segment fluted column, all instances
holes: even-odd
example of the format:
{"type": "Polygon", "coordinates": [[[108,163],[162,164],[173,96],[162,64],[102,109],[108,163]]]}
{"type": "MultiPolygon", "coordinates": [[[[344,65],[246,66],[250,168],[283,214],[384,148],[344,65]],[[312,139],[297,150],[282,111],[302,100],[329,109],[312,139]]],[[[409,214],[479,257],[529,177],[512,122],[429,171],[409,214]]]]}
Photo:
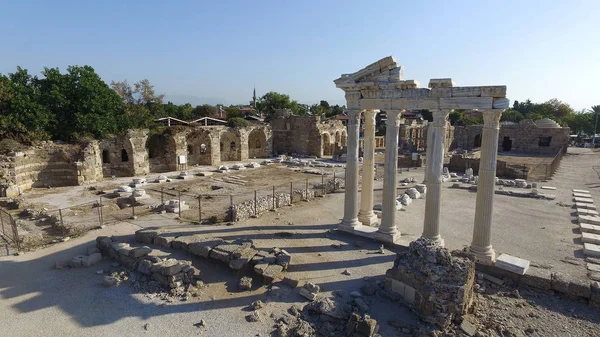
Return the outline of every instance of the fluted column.
{"type": "Polygon", "coordinates": [[[361,193],[360,210],[358,216],[359,221],[366,226],[371,226],[377,222],[377,217],[373,211],[373,196],[374,174],[374,159],[375,137],[375,117],[378,111],[374,110],[366,110],[364,113],[364,135],[363,140],[364,144],[363,151],[363,169],[361,193]]]}
{"type": "Polygon", "coordinates": [[[382,220],[378,230],[375,234],[375,238],[380,241],[393,243],[400,238],[400,233],[397,229],[395,221],[397,212],[396,207],[396,191],[398,183],[397,175],[398,155],[398,141],[400,110],[393,110],[391,111],[386,111],[387,116],[386,125],[385,156],[383,190],[382,215],[382,220]]]}
{"type": "Polygon", "coordinates": [[[439,230],[441,215],[441,190],[444,156],[444,148],[446,133],[446,125],[450,110],[441,110],[439,111],[432,111],[433,117],[433,125],[428,125],[428,130],[427,149],[429,152],[427,159],[427,166],[426,171],[428,175],[426,179],[427,188],[423,233],[422,237],[433,240],[443,246],[444,242],[440,235],[439,230]]]}
{"type": "Polygon", "coordinates": [[[491,229],[493,221],[493,202],[495,190],[496,163],[497,159],[499,128],[500,124],[499,121],[503,111],[502,109],[483,111],[484,125],[482,135],[481,151],[479,169],[473,237],[470,250],[475,256],[478,262],[485,264],[492,264],[495,260],[495,253],[492,247],[491,240],[491,229]]]}
{"type": "Polygon", "coordinates": [[[358,161],[360,120],[361,110],[349,110],[347,113],[349,117],[347,129],[348,133],[347,146],[346,173],[345,180],[344,216],[341,224],[337,227],[341,230],[352,232],[356,226],[361,225],[357,218],[358,210],[358,180],[359,168],[358,161]]]}

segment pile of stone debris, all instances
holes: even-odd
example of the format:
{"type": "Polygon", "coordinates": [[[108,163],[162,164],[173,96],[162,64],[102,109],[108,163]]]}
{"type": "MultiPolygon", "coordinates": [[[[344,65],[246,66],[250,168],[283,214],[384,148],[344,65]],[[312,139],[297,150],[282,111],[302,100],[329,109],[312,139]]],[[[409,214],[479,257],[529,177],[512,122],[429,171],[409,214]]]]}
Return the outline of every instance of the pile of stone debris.
{"type": "Polygon", "coordinates": [[[155,244],[169,248],[180,249],[193,255],[205,258],[210,258],[224,263],[234,270],[241,270],[250,265],[252,266],[255,273],[262,276],[267,283],[271,283],[276,279],[282,279],[283,273],[288,267],[291,262],[291,255],[283,249],[274,248],[269,251],[263,251],[256,249],[251,240],[243,240],[227,241],[220,238],[208,238],[198,234],[178,235],[171,233],[163,233],[155,229],[142,229],[135,232],[135,238],[137,242],[149,244],[155,244]]]}

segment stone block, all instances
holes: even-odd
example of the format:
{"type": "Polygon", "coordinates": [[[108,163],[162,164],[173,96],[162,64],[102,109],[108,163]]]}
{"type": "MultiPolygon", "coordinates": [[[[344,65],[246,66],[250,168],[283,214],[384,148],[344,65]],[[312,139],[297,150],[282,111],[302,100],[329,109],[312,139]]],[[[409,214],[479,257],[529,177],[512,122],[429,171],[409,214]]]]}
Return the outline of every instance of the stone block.
{"type": "Polygon", "coordinates": [[[586,263],[587,270],[591,272],[600,272],[600,264],[598,264],[587,262],[589,263],[586,263]]]}
{"type": "Polygon", "coordinates": [[[580,230],[583,232],[591,233],[596,234],[600,234],[600,226],[596,225],[593,225],[584,223],[580,223],[580,230]]]}
{"type": "Polygon", "coordinates": [[[506,109],[510,108],[510,100],[506,98],[495,98],[493,99],[492,108],[495,109],[506,109]]]}
{"type": "Polygon", "coordinates": [[[481,96],[484,97],[497,97],[497,98],[501,97],[505,97],[507,89],[506,86],[482,86],[481,88],[480,86],[481,96]]]}
{"type": "Polygon", "coordinates": [[[163,234],[159,234],[161,235],[156,236],[154,240],[154,244],[164,247],[168,248],[171,247],[171,243],[174,239],[174,236],[167,235],[163,234]]]}
{"type": "Polygon", "coordinates": [[[556,187],[548,186],[542,186],[539,188],[546,190],[554,190],[558,189],[556,187]]]}
{"type": "Polygon", "coordinates": [[[93,265],[94,265],[102,260],[102,256],[99,252],[88,255],[86,258],[85,258],[81,260],[81,266],[84,267],[89,267],[93,265]]]}
{"type": "Polygon", "coordinates": [[[153,244],[154,242],[155,237],[159,235],[161,233],[157,230],[149,229],[142,229],[135,232],[135,239],[137,242],[149,244],[153,244]]]}
{"type": "Polygon", "coordinates": [[[595,201],[591,198],[588,198],[574,197],[574,201],[578,203],[582,203],[593,204],[594,202],[595,201]]]}
{"type": "Polygon", "coordinates": [[[164,286],[168,286],[169,284],[167,277],[155,272],[155,273],[152,274],[151,278],[164,286]]]}
{"type": "Polygon", "coordinates": [[[429,97],[439,98],[442,97],[452,97],[452,88],[448,87],[435,87],[437,88],[433,88],[430,90],[429,97]]]}
{"type": "Polygon", "coordinates": [[[586,256],[595,257],[600,257],[600,245],[598,245],[590,243],[584,243],[584,253],[586,256]]]}
{"type": "Polygon", "coordinates": [[[425,88],[408,88],[410,89],[406,89],[402,90],[402,98],[425,98],[429,97],[429,89],[425,88]]]}
{"type": "Polygon", "coordinates": [[[582,232],[581,239],[582,237],[582,242],[587,243],[596,244],[596,245],[600,244],[600,234],[595,234],[586,232],[582,232]]]}
{"type": "Polygon", "coordinates": [[[248,260],[246,259],[234,259],[230,261],[229,262],[229,267],[234,270],[241,270],[248,262],[248,260]]]}
{"type": "Polygon", "coordinates": [[[509,271],[520,275],[524,275],[529,267],[530,261],[516,257],[506,254],[500,254],[496,259],[495,266],[501,269],[509,271]]]}
{"type": "Polygon", "coordinates": [[[572,188],[572,192],[577,193],[582,193],[589,194],[590,192],[589,190],[573,189],[572,188]]]}
{"type": "Polygon", "coordinates": [[[599,216],[598,215],[600,214],[595,210],[584,208],[576,208],[576,211],[578,215],[599,216]]]}
{"type": "Polygon", "coordinates": [[[580,193],[574,192],[573,195],[575,197],[591,199],[592,198],[591,194],[587,193],[580,193]]]}
{"type": "Polygon", "coordinates": [[[265,269],[269,266],[269,263],[265,262],[259,262],[261,263],[257,263],[254,267],[254,272],[260,275],[262,275],[263,274],[265,269]]]}
{"type": "Polygon", "coordinates": [[[481,96],[481,92],[480,87],[453,87],[451,91],[452,95],[452,97],[477,97],[481,96]]]}
{"type": "Polygon", "coordinates": [[[179,273],[185,265],[174,259],[168,259],[162,263],[161,274],[167,276],[173,275],[179,273]]]}
{"type": "Polygon", "coordinates": [[[432,89],[436,88],[451,88],[455,86],[457,84],[450,78],[440,78],[438,79],[430,79],[429,83],[428,84],[428,88],[432,89]]]}
{"type": "Polygon", "coordinates": [[[578,209],[584,209],[597,210],[597,207],[593,204],[587,203],[583,203],[575,202],[575,207],[578,209]]]}
{"type": "Polygon", "coordinates": [[[175,249],[181,249],[179,250],[189,251],[189,244],[192,243],[198,242],[203,240],[203,238],[199,235],[183,235],[176,238],[171,242],[171,246],[175,249]]]}
{"type": "Polygon", "coordinates": [[[276,279],[280,278],[283,271],[283,267],[279,265],[274,264],[270,264],[267,268],[265,268],[262,275],[267,282],[270,283],[274,281],[276,279]]]}
{"type": "Polygon", "coordinates": [[[73,258],[70,262],[68,266],[76,268],[78,267],[82,267],[82,261],[88,257],[85,255],[78,255],[74,257],[73,258]]]}
{"type": "Polygon", "coordinates": [[[453,97],[451,98],[439,98],[439,108],[443,110],[454,109],[476,109],[487,110],[492,109],[493,97],[453,97]]]}
{"type": "Polygon", "coordinates": [[[521,283],[522,283],[528,286],[540,289],[547,290],[552,289],[552,281],[551,272],[547,270],[538,268],[529,268],[525,275],[521,276],[521,283]]]}
{"type": "Polygon", "coordinates": [[[188,244],[189,251],[191,254],[208,258],[213,247],[217,246],[223,243],[223,240],[219,238],[207,238],[201,241],[188,244]]]}
{"type": "Polygon", "coordinates": [[[141,247],[136,247],[129,251],[129,257],[138,258],[145,256],[151,253],[152,251],[153,250],[149,247],[145,246],[141,247]]]}
{"type": "Polygon", "coordinates": [[[579,215],[578,217],[579,223],[585,223],[595,225],[600,225],[600,217],[595,216],[579,215]]]}
{"type": "Polygon", "coordinates": [[[405,286],[404,299],[410,306],[410,304],[414,304],[416,292],[414,288],[407,285],[405,286]]]}
{"type": "Polygon", "coordinates": [[[295,288],[298,287],[300,281],[294,278],[288,277],[290,276],[285,276],[282,281],[285,284],[291,287],[291,288],[295,288]]]}
{"type": "Polygon", "coordinates": [[[210,253],[210,258],[223,262],[228,263],[229,261],[230,252],[224,251],[217,248],[221,246],[219,246],[214,248],[213,249],[210,253]]]}
{"type": "Polygon", "coordinates": [[[137,271],[141,273],[146,275],[150,275],[151,273],[152,262],[148,260],[141,260],[138,264],[137,271]]]}
{"type": "Polygon", "coordinates": [[[131,247],[123,247],[118,250],[118,253],[123,256],[129,256],[129,253],[134,249],[131,247]]]}

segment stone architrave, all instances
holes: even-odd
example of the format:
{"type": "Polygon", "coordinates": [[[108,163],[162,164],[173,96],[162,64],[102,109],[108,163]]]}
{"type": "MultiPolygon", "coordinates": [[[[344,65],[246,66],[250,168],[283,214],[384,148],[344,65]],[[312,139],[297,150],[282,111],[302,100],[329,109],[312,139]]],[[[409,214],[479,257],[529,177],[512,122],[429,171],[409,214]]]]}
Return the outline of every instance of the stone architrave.
{"type": "Polygon", "coordinates": [[[364,131],[363,167],[362,185],[360,207],[358,218],[361,223],[366,226],[371,226],[377,222],[377,216],[373,211],[373,195],[374,173],[374,158],[375,136],[375,118],[378,111],[372,110],[366,110],[364,114],[364,120],[365,124],[364,131]]]}
{"type": "Polygon", "coordinates": [[[430,157],[427,158],[427,189],[424,222],[423,232],[422,236],[433,241],[442,246],[445,242],[441,238],[439,230],[441,215],[441,186],[443,173],[444,151],[444,147],[446,135],[446,127],[449,114],[452,110],[442,110],[440,111],[432,111],[434,121],[432,127],[431,138],[428,138],[428,142],[427,146],[430,151],[430,157]]]}
{"type": "Polygon", "coordinates": [[[500,121],[503,109],[495,109],[493,110],[483,111],[484,125],[482,133],[481,156],[478,177],[478,182],[473,237],[470,250],[475,256],[478,262],[485,264],[492,264],[495,260],[495,252],[492,247],[491,240],[491,231],[493,220],[493,203],[495,188],[496,167],[500,121]]]}
{"type": "Polygon", "coordinates": [[[399,120],[401,116],[401,111],[397,110],[387,110],[386,125],[386,136],[383,190],[383,199],[382,220],[378,230],[375,234],[375,238],[380,241],[394,243],[400,238],[400,233],[396,226],[396,192],[398,181],[397,174],[398,152],[399,120]]]}
{"type": "Polygon", "coordinates": [[[347,156],[346,161],[345,194],[344,207],[344,216],[341,223],[338,227],[340,230],[352,232],[356,226],[361,225],[357,218],[358,212],[358,177],[359,173],[358,156],[360,120],[361,110],[350,110],[346,113],[349,117],[348,122],[347,156]]]}

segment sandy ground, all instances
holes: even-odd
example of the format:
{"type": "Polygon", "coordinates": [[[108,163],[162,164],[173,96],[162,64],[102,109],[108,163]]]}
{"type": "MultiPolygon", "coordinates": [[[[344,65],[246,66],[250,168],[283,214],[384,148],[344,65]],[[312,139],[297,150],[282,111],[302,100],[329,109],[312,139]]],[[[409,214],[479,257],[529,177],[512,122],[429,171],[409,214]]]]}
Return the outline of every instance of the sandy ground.
{"type": "MultiPolygon", "coordinates": [[[[330,233],[343,215],[343,193],[336,193],[315,201],[299,203],[232,226],[195,226],[181,223],[171,215],[152,215],[87,233],[82,237],[25,255],[0,258],[0,323],[7,336],[85,335],[154,336],[196,335],[215,336],[268,336],[273,320],[251,323],[245,321],[245,307],[257,298],[269,302],[267,310],[277,312],[304,300],[295,293],[281,290],[268,292],[266,286],[241,294],[234,289],[239,277],[225,267],[199,259],[194,259],[209,287],[198,300],[164,305],[134,292],[131,286],[104,288],[95,270],[109,268],[111,262],[105,261],[93,268],[53,270],[55,261],[67,260],[85,250],[98,235],[123,235],[125,240],[131,240],[131,235],[137,228],[158,226],[178,232],[197,232],[228,239],[251,238],[258,248],[281,247],[294,255],[288,274],[304,281],[310,281],[321,285],[325,292],[336,290],[352,291],[361,287],[364,277],[381,277],[392,265],[396,248],[388,247],[383,255],[377,253],[379,244],[341,233],[330,233]],[[202,318],[209,324],[206,330],[194,327],[202,318]],[[341,248],[332,247],[332,243],[341,243],[341,248]],[[351,276],[342,275],[347,269],[351,276]]],[[[589,189],[594,198],[600,200],[599,190],[600,154],[584,149],[570,149],[571,154],[565,156],[555,177],[546,184],[557,188],[554,202],[496,195],[492,244],[498,253],[507,253],[531,260],[537,266],[565,272],[584,278],[586,266],[563,262],[567,257],[582,262],[582,248],[571,208],[558,206],[559,202],[571,204],[571,188],[589,189]]],[[[461,248],[470,243],[474,216],[475,193],[449,188],[450,183],[443,186],[442,221],[441,233],[449,249],[461,248]]],[[[403,241],[408,242],[420,236],[426,200],[418,199],[397,215],[397,226],[403,234],[403,241]]],[[[372,304],[371,315],[381,323],[383,336],[395,336],[399,333],[384,322],[393,319],[414,324],[415,318],[406,308],[382,301],[372,304]]],[[[423,169],[416,169],[401,173],[400,180],[410,175],[422,181],[423,169]]],[[[376,202],[380,202],[382,181],[377,180],[375,196],[376,202]]],[[[564,317],[563,309],[544,308],[564,317]]],[[[566,328],[576,320],[559,320],[566,328]]]]}

